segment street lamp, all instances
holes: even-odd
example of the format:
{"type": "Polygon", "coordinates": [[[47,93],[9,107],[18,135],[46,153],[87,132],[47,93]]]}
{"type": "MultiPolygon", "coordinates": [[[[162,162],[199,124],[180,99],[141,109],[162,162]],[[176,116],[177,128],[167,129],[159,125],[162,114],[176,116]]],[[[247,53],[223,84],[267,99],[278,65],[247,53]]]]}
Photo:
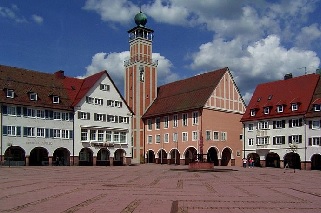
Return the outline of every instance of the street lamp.
{"type": "Polygon", "coordinates": [[[294,170],[294,174],[295,172],[295,161],[294,163],[295,157],[295,153],[298,147],[297,144],[291,143],[290,142],[289,147],[292,153],[292,162],[294,170]]]}

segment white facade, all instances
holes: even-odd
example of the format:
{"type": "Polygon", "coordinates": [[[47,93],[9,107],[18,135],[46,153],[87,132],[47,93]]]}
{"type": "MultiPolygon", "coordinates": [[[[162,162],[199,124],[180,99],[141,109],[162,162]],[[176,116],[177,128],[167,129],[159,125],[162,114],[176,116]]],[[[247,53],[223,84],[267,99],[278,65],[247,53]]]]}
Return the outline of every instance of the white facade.
{"type": "Polygon", "coordinates": [[[105,73],[91,88],[87,93],[75,107],[74,136],[74,156],[79,156],[79,165],[93,165],[100,163],[100,165],[105,165],[109,160],[108,165],[116,161],[121,161],[121,164],[130,163],[130,159],[132,158],[132,145],[131,141],[132,135],[131,125],[132,119],[132,114],[126,104],[110,79],[109,79],[105,73]]]}

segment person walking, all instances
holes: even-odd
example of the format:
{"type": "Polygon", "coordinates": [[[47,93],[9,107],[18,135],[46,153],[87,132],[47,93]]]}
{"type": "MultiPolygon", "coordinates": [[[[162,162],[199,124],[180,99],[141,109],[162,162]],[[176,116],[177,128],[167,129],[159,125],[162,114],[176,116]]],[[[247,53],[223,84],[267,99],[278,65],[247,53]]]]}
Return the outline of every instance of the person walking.
{"type": "Polygon", "coordinates": [[[243,167],[246,168],[247,163],[247,159],[245,158],[243,158],[242,162],[243,160],[243,167]]]}

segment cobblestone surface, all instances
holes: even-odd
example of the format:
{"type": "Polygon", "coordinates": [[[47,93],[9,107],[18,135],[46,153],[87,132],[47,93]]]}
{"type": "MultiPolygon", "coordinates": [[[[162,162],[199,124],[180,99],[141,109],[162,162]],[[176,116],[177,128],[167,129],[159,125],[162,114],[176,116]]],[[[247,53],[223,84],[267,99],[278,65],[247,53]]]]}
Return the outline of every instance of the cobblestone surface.
{"type": "Polygon", "coordinates": [[[321,171],[288,170],[267,168],[216,167],[214,171],[209,172],[204,171],[192,172],[188,171],[186,166],[176,166],[147,164],[144,165],[116,167],[0,167],[0,212],[35,212],[62,213],[85,212],[138,213],[153,212],[158,213],[191,213],[198,212],[243,213],[247,212],[256,213],[262,212],[267,213],[273,212],[284,213],[321,213],[321,171]]]}

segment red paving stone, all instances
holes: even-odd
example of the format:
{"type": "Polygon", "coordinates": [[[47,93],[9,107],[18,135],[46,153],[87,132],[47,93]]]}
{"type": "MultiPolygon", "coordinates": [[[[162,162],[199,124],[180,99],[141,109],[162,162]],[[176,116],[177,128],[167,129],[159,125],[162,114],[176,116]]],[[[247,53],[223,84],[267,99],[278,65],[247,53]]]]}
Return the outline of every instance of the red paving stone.
{"type": "Polygon", "coordinates": [[[197,213],[217,212],[224,213],[243,213],[247,212],[256,213],[268,213],[272,212],[285,213],[321,213],[321,171],[317,171],[289,170],[270,168],[217,167],[214,171],[209,172],[203,171],[194,172],[188,171],[187,166],[178,166],[147,164],[144,165],[116,167],[0,167],[0,212],[35,212],[62,213],[85,212],[138,213],[197,213]]]}

